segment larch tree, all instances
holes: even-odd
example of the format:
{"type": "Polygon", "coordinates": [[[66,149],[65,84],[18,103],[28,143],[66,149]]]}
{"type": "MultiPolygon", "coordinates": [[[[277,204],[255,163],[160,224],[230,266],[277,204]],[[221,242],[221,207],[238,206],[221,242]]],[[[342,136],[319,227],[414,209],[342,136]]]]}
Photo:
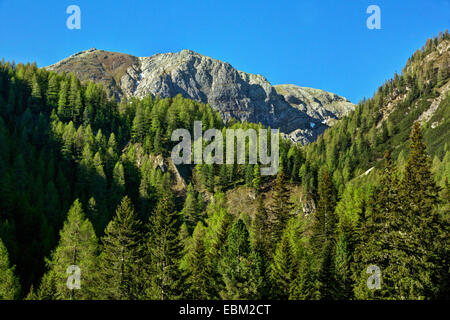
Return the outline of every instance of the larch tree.
{"type": "Polygon", "coordinates": [[[58,245],[51,255],[51,258],[47,261],[48,271],[47,279],[52,279],[53,291],[50,298],[50,288],[42,288],[47,285],[44,281],[39,291],[47,291],[47,298],[66,300],[90,299],[94,298],[94,290],[96,286],[95,282],[98,263],[98,244],[94,229],[91,223],[85,216],[80,202],[77,199],[73,204],[68,213],[67,218],[60,233],[60,239],[58,245]],[[80,285],[70,286],[70,277],[77,274],[80,276],[80,285]]]}
{"type": "Polygon", "coordinates": [[[213,286],[211,264],[204,240],[206,233],[205,227],[200,221],[194,229],[192,240],[192,246],[187,254],[187,267],[188,275],[186,279],[186,296],[190,299],[196,299],[205,300],[213,297],[215,289],[213,286]]]}
{"type": "Polygon", "coordinates": [[[13,300],[17,298],[20,291],[20,287],[18,279],[15,275],[14,267],[10,265],[8,252],[1,239],[0,240],[0,300],[13,300]]]}

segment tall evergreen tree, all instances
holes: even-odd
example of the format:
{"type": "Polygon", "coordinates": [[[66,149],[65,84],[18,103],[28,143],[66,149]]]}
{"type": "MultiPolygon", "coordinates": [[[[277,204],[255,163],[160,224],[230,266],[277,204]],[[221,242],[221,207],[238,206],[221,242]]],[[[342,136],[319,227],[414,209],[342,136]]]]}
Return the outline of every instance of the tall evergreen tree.
{"type": "Polygon", "coordinates": [[[293,282],[290,286],[290,292],[289,299],[294,300],[316,300],[320,298],[319,283],[317,279],[317,273],[313,266],[313,257],[305,252],[300,259],[298,264],[299,266],[299,270],[293,282]]]}
{"type": "Polygon", "coordinates": [[[51,279],[52,283],[52,288],[48,288],[48,283],[43,282],[40,289],[42,298],[63,299],[61,300],[76,299],[90,299],[94,298],[95,280],[97,270],[98,242],[92,224],[85,216],[80,202],[76,200],[68,212],[67,219],[60,233],[60,237],[59,244],[53,252],[51,258],[48,262],[48,272],[47,279],[51,279]],[[69,288],[68,283],[68,279],[69,275],[67,271],[70,266],[76,266],[80,271],[80,289],[69,288]]]}
{"type": "Polygon", "coordinates": [[[52,74],[49,78],[46,95],[46,104],[53,108],[57,106],[58,102],[58,98],[59,86],[57,76],[56,74],[52,74]]]}
{"type": "Polygon", "coordinates": [[[400,186],[401,204],[404,211],[401,221],[402,231],[405,235],[405,248],[408,252],[407,257],[409,261],[405,261],[405,265],[412,269],[410,279],[404,277],[398,286],[400,295],[412,298],[431,298],[439,296],[442,284],[449,272],[449,255],[450,241],[448,237],[449,231],[448,221],[444,220],[437,210],[440,200],[439,195],[440,189],[436,184],[431,171],[431,159],[426,150],[426,146],[423,140],[422,131],[419,122],[415,122],[410,135],[410,153],[406,164],[404,176],[400,186]]]}
{"type": "Polygon", "coordinates": [[[327,242],[333,240],[337,221],[337,218],[335,213],[335,209],[337,201],[336,196],[336,190],[329,174],[328,171],[324,170],[321,177],[318,192],[318,201],[316,211],[314,216],[313,231],[312,239],[311,240],[313,248],[317,255],[321,254],[327,242]]]}
{"type": "Polygon", "coordinates": [[[188,185],[186,197],[184,205],[182,212],[184,219],[188,228],[189,232],[192,232],[194,228],[199,220],[200,216],[198,210],[198,204],[197,200],[195,196],[195,191],[191,183],[188,185]]]}
{"type": "Polygon", "coordinates": [[[324,170],[321,176],[318,192],[319,199],[313,221],[311,244],[315,255],[316,265],[318,272],[318,279],[320,286],[319,290],[322,299],[329,300],[334,296],[334,285],[335,281],[334,274],[334,264],[335,234],[337,219],[335,212],[336,202],[337,204],[336,193],[337,193],[328,171],[324,170]]]}
{"type": "Polygon", "coordinates": [[[258,254],[251,250],[248,231],[243,221],[239,218],[233,225],[230,231],[226,242],[221,261],[219,265],[219,271],[222,275],[225,287],[221,294],[222,299],[255,299],[259,298],[262,285],[261,260],[258,254]]]}
{"type": "Polygon", "coordinates": [[[342,234],[336,244],[334,259],[334,263],[335,279],[336,283],[335,287],[336,291],[335,294],[337,299],[342,300],[347,300],[353,298],[353,286],[354,284],[351,278],[351,270],[350,266],[351,260],[351,254],[349,250],[349,246],[344,233],[342,234]]]}
{"type": "Polygon", "coordinates": [[[103,299],[115,299],[119,300],[136,299],[141,297],[142,287],[141,277],[142,273],[143,251],[141,225],[137,218],[130,200],[126,195],[116,210],[116,215],[106,228],[105,235],[102,239],[103,246],[101,255],[99,273],[98,296],[103,299]]]}
{"type": "Polygon", "coordinates": [[[274,245],[279,242],[289,219],[291,215],[292,204],[290,201],[290,192],[287,186],[287,182],[284,176],[283,170],[277,176],[275,181],[275,185],[273,191],[273,199],[272,204],[269,209],[271,216],[271,226],[269,230],[271,234],[272,239],[271,240],[273,245],[268,255],[272,255],[275,249],[274,245]]]}
{"type": "Polygon", "coordinates": [[[175,299],[180,297],[183,284],[183,279],[180,268],[180,262],[182,251],[182,246],[178,234],[178,225],[177,216],[172,199],[168,195],[163,195],[158,204],[150,219],[150,228],[149,239],[147,245],[148,251],[150,254],[150,268],[149,273],[151,280],[151,285],[148,291],[149,297],[158,300],[175,299]]]}
{"type": "Polygon", "coordinates": [[[205,227],[200,221],[195,228],[192,239],[192,246],[190,252],[187,253],[188,273],[186,280],[186,297],[190,299],[197,299],[204,300],[212,298],[215,292],[214,283],[212,277],[211,262],[208,255],[204,240],[206,234],[205,227]]]}
{"type": "Polygon", "coordinates": [[[0,300],[13,300],[17,298],[20,291],[20,288],[18,279],[15,275],[14,267],[10,266],[9,258],[7,250],[0,238],[0,300]]]}
{"type": "Polygon", "coordinates": [[[260,192],[261,182],[261,175],[259,163],[254,166],[253,178],[252,185],[253,187],[256,191],[258,193],[260,192]]]}
{"type": "Polygon", "coordinates": [[[386,271],[392,263],[399,263],[393,259],[401,260],[405,254],[399,245],[399,221],[402,214],[399,203],[399,183],[397,175],[397,171],[390,154],[387,150],[384,157],[385,161],[385,165],[379,186],[376,187],[373,198],[369,203],[370,206],[365,214],[361,216],[361,227],[358,246],[355,251],[354,278],[356,285],[354,290],[356,298],[363,299],[369,299],[389,298],[393,293],[388,291],[395,288],[395,284],[390,281],[386,271]],[[367,268],[372,265],[376,265],[382,271],[381,286],[381,290],[368,288],[367,281],[370,275],[367,272],[367,268]]]}
{"type": "Polygon", "coordinates": [[[291,287],[295,279],[298,268],[289,237],[287,232],[285,232],[276,249],[273,261],[270,266],[270,278],[272,289],[272,294],[271,298],[280,299],[288,299],[290,295],[291,287]]]}

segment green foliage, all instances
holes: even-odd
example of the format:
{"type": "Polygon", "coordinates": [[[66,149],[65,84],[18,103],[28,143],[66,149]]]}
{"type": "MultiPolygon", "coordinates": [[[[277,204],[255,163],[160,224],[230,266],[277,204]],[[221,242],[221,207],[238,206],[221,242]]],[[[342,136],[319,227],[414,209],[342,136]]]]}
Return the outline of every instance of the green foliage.
{"type": "Polygon", "coordinates": [[[11,267],[10,264],[7,250],[0,238],[0,300],[14,300],[18,296],[20,288],[19,283],[14,271],[14,267],[11,267]]]}
{"type": "Polygon", "coordinates": [[[219,266],[219,270],[223,278],[225,286],[224,290],[220,294],[223,299],[255,299],[259,298],[262,283],[260,267],[261,263],[259,255],[251,249],[249,238],[249,234],[243,221],[239,218],[232,226],[226,241],[222,257],[219,266]]]}
{"type": "MultiPolygon", "coordinates": [[[[271,233],[271,239],[273,244],[278,243],[287,225],[287,223],[291,216],[292,205],[290,201],[290,197],[289,190],[286,183],[285,177],[283,172],[280,172],[277,176],[274,187],[273,192],[273,200],[272,204],[270,208],[270,212],[272,216],[272,221],[269,230],[271,233]]],[[[271,251],[270,254],[271,255],[273,251],[271,251]]],[[[274,250],[274,247],[271,248],[274,250]]]]}
{"type": "Polygon", "coordinates": [[[328,129],[313,143],[304,147],[280,137],[280,171],[277,177],[260,177],[261,164],[190,165],[174,167],[167,159],[175,142],[170,139],[175,128],[191,129],[195,120],[202,120],[204,129],[220,128],[226,140],[226,129],[259,129],[263,125],[231,120],[224,126],[220,114],[207,105],[178,96],[163,99],[151,96],[125,99],[117,103],[102,85],[80,80],[73,74],[58,74],[29,65],[0,62],[0,236],[8,252],[0,246],[0,298],[23,298],[28,291],[27,299],[134,299],[217,298],[344,299],[421,299],[448,298],[448,247],[450,153],[448,146],[450,94],[444,94],[449,80],[448,51],[441,50],[450,40],[447,31],[430,40],[411,57],[402,72],[382,85],[372,98],[361,101],[355,110],[328,129]],[[81,267],[81,290],[67,290],[67,264],[81,267]],[[381,289],[367,289],[367,267],[370,263],[379,266],[382,273],[381,289]],[[236,206],[234,194],[242,192],[244,183],[251,189],[250,198],[241,195],[236,206]],[[381,160],[386,149],[394,150],[384,169],[381,160]],[[96,236],[102,237],[102,245],[97,249],[96,236]],[[423,124],[412,125],[422,115],[423,124]],[[433,102],[433,112],[424,113],[433,102]],[[298,205],[294,210],[291,199],[298,205]]]}
{"type": "Polygon", "coordinates": [[[213,273],[210,259],[206,248],[204,239],[206,234],[205,227],[200,221],[196,227],[193,234],[192,245],[189,252],[187,254],[187,269],[188,274],[186,281],[187,292],[184,294],[190,299],[201,299],[205,300],[214,296],[215,290],[213,286],[213,273]]]}
{"type": "Polygon", "coordinates": [[[143,262],[143,239],[141,231],[141,225],[136,215],[130,200],[128,197],[124,197],[121,203],[117,208],[115,216],[106,228],[105,235],[102,239],[102,252],[100,257],[99,276],[99,282],[97,288],[97,296],[103,299],[114,299],[118,300],[129,299],[136,299],[142,296],[141,289],[143,262]]]}
{"type": "Polygon", "coordinates": [[[151,285],[149,289],[149,296],[153,299],[157,300],[174,299],[179,297],[183,288],[181,272],[179,265],[182,252],[182,248],[178,234],[177,215],[172,201],[168,196],[164,196],[159,202],[150,219],[150,228],[149,239],[147,245],[147,249],[150,254],[150,263],[149,272],[151,279],[151,285]]]}
{"type": "Polygon", "coordinates": [[[97,264],[98,248],[97,238],[92,225],[85,216],[80,202],[77,199],[73,204],[68,213],[66,221],[60,233],[60,239],[57,247],[52,253],[51,258],[48,262],[48,272],[44,277],[51,280],[51,287],[45,280],[39,289],[38,294],[46,298],[66,300],[93,299],[96,286],[96,281],[95,277],[98,266],[97,264]],[[81,277],[80,289],[69,289],[67,284],[69,275],[67,271],[70,266],[76,266],[79,268],[81,277]]]}
{"type": "Polygon", "coordinates": [[[298,268],[291,244],[287,234],[284,234],[275,251],[273,261],[270,266],[270,281],[272,288],[272,297],[276,299],[289,299],[290,293],[298,268]]]}

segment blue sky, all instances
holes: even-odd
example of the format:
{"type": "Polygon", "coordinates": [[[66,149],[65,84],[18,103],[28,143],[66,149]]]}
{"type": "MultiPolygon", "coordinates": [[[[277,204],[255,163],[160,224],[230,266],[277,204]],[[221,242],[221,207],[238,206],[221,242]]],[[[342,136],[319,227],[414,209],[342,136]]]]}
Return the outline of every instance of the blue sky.
{"type": "Polygon", "coordinates": [[[450,0],[369,1],[357,0],[328,0],[324,1],[308,0],[238,0],[109,0],[49,0],[0,0],[0,57],[18,62],[36,61],[39,67],[54,63],[76,52],[94,47],[98,49],[128,53],[138,56],[149,56],[156,53],[175,52],[186,48],[228,62],[236,68],[243,71],[262,74],[273,84],[287,83],[323,89],[345,96],[355,103],[365,96],[370,97],[381,83],[392,77],[395,71],[400,72],[410,55],[424,44],[427,39],[450,27],[450,0]],[[381,30],[370,30],[366,27],[367,7],[373,4],[381,8],[381,30]],[[73,4],[81,8],[81,30],[69,30],[66,26],[67,15],[66,8],[73,4]]]}

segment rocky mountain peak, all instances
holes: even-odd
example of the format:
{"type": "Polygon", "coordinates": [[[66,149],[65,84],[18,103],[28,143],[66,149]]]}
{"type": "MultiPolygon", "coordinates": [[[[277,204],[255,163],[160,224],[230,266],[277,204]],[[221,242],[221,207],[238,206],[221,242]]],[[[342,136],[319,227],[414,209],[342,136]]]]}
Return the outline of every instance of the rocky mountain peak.
{"type": "Polygon", "coordinates": [[[179,52],[158,54],[148,57],[135,57],[130,55],[94,49],[90,49],[76,54],[46,68],[60,72],[73,72],[82,79],[90,79],[104,84],[116,98],[129,97],[144,97],[149,94],[167,97],[180,94],[187,98],[209,104],[221,113],[225,121],[234,118],[243,121],[259,123],[279,129],[293,140],[303,143],[313,142],[335,119],[339,119],[355,107],[348,100],[337,95],[321,90],[290,85],[272,86],[264,76],[247,73],[235,69],[228,63],[185,49],[179,52]]]}

